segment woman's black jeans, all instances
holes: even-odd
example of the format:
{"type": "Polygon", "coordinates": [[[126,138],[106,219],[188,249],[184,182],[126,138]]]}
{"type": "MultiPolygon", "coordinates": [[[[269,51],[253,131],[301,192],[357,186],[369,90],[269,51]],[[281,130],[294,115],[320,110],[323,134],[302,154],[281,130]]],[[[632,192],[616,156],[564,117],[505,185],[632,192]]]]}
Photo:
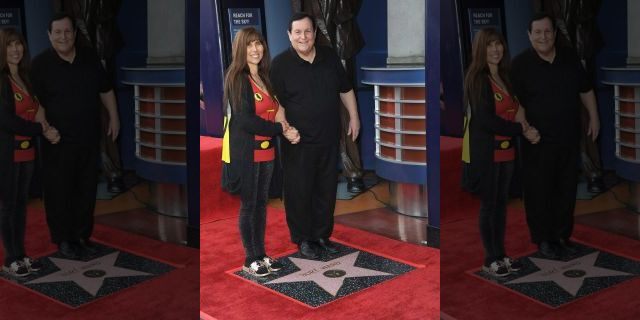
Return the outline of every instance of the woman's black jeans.
{"type": "Polygon", "coordinates": [[[26,216],[26,208],[28,200],[29,190],[30,184],[34,169],[34,161],[28,161],[14,163],[14,169],[10,176],[6,181],[0,182],[10,184],[4,189],[8,191],[0,199],[0,230],[4,247],[5,254],[4,265],[8,265],[17,260],[22,259],[25,255],[24,240],[25,242],[26,216]]]}
{"type": "Polygon", "coordinates": [[[488,266],[494,261],[502,259],[505,255],[504,243],[506,224],[506,208],[509,197],[509,188],[514,169],[514,162],[512,161],[493,163],[493,175],[491,180],[487,182],[486,187],[481,197],[481,203],[479,219],[480,231],[482,241],[485,251],[485,255],[484,264],[488,266]]]}
{"type": "Polygon", "coordinates": [[[240,232],[243,244],[245,250],[246,262],[254,261],[262,258],[265,254],[264,241],[266,225],[266,206],[268,199],[268,193],[271,179],[274,167],[274,161],[258,162],[253,164],[253,174],[254,180],[249,193],[250,197],[246,199],[242,196],[240,209],[239,222],[240,232]]]}

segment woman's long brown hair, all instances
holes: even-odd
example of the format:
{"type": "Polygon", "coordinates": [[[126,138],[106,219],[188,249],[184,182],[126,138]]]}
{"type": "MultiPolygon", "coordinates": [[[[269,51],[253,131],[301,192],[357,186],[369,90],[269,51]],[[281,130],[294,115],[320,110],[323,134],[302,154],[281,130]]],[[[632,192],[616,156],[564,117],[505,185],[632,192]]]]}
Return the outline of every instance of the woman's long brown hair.
{"type": "Polygon", "coordinates": [[[472,61],[467,71],[464,81],[464,97],[465,109],[467,105],[474,106],[478,104],[484,94],[482,84],[487,81],[486,77],[490,75],[490,72],[487,61],[487,48],[491,42],[496,41],[502,44],[504,49],[502,58],[498,65],[498,74],[504,83],[509,94],[512,95],[511,85],[509,78],[510,58],[507,45],[503,35],[493,28],[484,28],[476,33],[473,43],[472,56],[472,61]]]}
{"type": "Polygon", "coordinates": [[[253,27],[248,27],[239,30],[235,37],[232,47],[232,61],[227,70],[224,83],[224,92],[223,99],[224,109],[226,113],[226,105],[228,101],[234,109],[234,113],[240,111],[243,87],[250,72],[247,60],[247,48],[250,43],[257,40],[263,45],[264,49],[263,57],[258,65],[258,73],[264,84],[269,95],[275,99],[269,77],[270,66],[271,60],[267,44],[261,33],[253,27]]]}
{"type": "MultiPolygon", "coordinates": [[[[30,57],[26,41],[23,35],[18,32],[15,28],[5,28],[0,30],[0,75],[0,88],[4,87],[5,76],[8,78],[10,74],[9,66],[7,60],[7,49],[10,44],[15,41],[21,43],[24,49],[22,58],[18,65],[18,73],[26,87],[27,92],[33,97],[31,86],[29,79],[30,57]]],[[[0,97],[1,99],[5,99],[7,97],[0,97]]],[[[2,93],[0,89],[0,96],[2,93]]]]}

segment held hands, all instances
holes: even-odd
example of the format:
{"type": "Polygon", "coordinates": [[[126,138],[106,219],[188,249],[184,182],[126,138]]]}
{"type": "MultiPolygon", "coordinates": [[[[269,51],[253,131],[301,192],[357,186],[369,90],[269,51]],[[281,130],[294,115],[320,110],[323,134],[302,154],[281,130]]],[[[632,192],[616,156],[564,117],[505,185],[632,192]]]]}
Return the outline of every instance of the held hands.
{"type": "Polygon", "coordinates": [[[540,140],[540,135],[538,131],[535,127],[529,125],[526,121],[521,122],[523,133],[526,139],[530,141],[529,142],[533,144],[537,144],[540,140]]]}
{"type": "Polygon", "coordinates": [[[49,125],[47,121],[46,120],[42,122],[40,122],[42,126],[43,132],[43,134],[48,141],[52,144],[57,144],[60,140],[60,135],[58,131],[55,127],[49,125]]]}
{"type": "Polygon", "coordinates": [[[283,135],[289,140],[291,144],[295,144],[299,143],[300,139],[300,136],[298,130],[294,127],[290,126],[287,121],[283,121],[279,123],[282,125],[283,131],[283,135]]]}

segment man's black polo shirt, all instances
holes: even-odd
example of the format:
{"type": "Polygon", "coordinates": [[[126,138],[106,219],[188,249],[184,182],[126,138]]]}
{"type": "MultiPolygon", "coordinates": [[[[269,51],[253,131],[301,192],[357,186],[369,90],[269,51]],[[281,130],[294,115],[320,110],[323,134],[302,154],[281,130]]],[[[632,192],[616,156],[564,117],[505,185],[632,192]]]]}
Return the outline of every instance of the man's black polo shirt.
{"type": "Polygon", "coordinates": [[[291,48],[281,53],[272,61],[271,80],[279,102],[285,109],[288,122],[293,126],[297,128],[301,136],[301,143],[326,145],[335,144],[338,140],[340,121],[339,113],[340,101],[339,93],[345,93],[353,89],[346,75],[344,69],[338,57],[332,49],[324,46],[316,46],[316,55],[312,64],[299,57],[295,50],[291,48]]]}
{"type": "Polygon", "coordinates": [[[98,142],[100,123],[99,119],[100,111],[100,93],[108,92],[112,88],[96,54],[91,49],[78,47],[72,64],[60,58],[52,47],[46,50],[33,59],[31,78],[34,91],[41,104],[45,109],[48,122],[60,132],[61,142],[68,143],[93,144],[98,142]]]}
{"type": "Polygon", "coordinates": [[[552,64],[540,58],[533,48],[529,48],[520,54],[513,60],[511,78],[513,89],[519,101],[526,111],[526,117],[530,125],[539,130],[542,143],[555,143],[577,145],[579,140],[580,120],[580,93],[587,92],[592,89],[591,83],[575,53],[568,48],[556,47],[556,55],[552,64]]]}

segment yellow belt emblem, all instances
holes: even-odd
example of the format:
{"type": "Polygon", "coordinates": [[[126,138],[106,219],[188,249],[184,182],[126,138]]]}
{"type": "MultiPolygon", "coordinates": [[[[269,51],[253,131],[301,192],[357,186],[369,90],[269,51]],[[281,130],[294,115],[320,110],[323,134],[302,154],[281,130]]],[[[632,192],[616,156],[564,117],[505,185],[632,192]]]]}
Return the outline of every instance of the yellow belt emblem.
{"type": "Polygon", "coordinates": [[[21,142],[20,143],[20,149],[23,149],[24,150],[29,148],[30,146],[30,141],[26,140],[21,142]]]}
{"type": "Polygon", "coordinates": [[[261,102],[263,99],[262,95],[259,93],[254,93],[254,97],[256,101],[261,102]]]}
{"type": "Polygon", "coordinates": [[[260,143],[260,147],[261,149],[265,149],[269,148],[270,144],[269,141],[264,141],[260,143]]]}
{"type": "Polygon", "coordinates": [[[503,100],[503,96],[500,93],[496,92],[495,94],[494,92],[494,97],[496,101],[500,101],[499,102],[503,100]]]}
{"type": "Polygon", "coordinates": [[[19,102],[21,102],[23,100],[23,96],[20,93],[16,92],[14,94],[14,99],[19,102]]]}

